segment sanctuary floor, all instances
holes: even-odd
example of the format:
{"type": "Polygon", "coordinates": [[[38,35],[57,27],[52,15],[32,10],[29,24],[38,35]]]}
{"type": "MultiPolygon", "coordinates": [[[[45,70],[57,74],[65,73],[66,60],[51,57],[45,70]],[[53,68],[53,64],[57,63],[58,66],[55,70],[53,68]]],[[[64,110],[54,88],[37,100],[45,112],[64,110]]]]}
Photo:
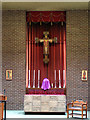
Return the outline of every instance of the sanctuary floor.
{"type": "MultiPolygon", "coordinates": [[[[6,118],[38,118],[38,120],[39,120],[39,118],[52,118],[50,119],[51,120],[51,119],[55,119],[55,120],[58,119],[58,118],[62,120],[66,120],[67,117],[67,113],[65,113],[65,115],[54,115],[54,114],[53,115],[35,115],[35,114],[25,115],[24,111],[21,110],[8,110],[6,111],[6,118]]],[[[90,111],[88,111],[88,119],[86,119],[86,120],[90,120],[90,111]]],[[[81,120],[79,119],[80,117],[79,118],[72,118],[70,117],[72,120],[75,120],[75,119],[78,120],[78,119],[81,120]]],[[[44,120],[42,119],[42,120],[44,120]]],[[[46,120],[46,119],[45,119],[46,120]]],[[[84,120],[85,120],[85,119],[84,120]]]]}

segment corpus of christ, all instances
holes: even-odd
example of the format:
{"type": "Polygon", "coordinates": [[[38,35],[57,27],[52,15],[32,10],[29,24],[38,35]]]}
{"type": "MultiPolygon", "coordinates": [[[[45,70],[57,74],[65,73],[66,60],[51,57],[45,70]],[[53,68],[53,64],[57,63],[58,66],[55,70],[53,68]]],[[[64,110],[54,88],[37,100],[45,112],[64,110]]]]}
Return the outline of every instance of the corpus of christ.
{"type": "Polygon", "coordinates": [[[55,36],[54,39],[49,39],[48,34],[49,36],[49,32],[45,31],[44,33],[43,31],[44,38],[42,39],[35,38],[36,43],[41,42],[42,43],[43,41],[43,54],[44,56],[43,60],[45,64],[48,64],[49,60],[49,43],[55,42],[56,43],[57,42],[57,38],[55,36]]]}

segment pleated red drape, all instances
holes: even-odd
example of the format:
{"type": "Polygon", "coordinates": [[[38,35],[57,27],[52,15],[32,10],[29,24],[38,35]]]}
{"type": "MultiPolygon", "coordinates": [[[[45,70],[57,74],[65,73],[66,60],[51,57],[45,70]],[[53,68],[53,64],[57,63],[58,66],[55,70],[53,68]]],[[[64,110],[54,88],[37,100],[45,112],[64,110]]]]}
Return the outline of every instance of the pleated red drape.
{"type": "MultiPolygon", "coordinates": [[[[55,81],[54,70],[56,70],[56,86],[59,87],[59,71],[60,69],[61,83],[62,88],[63,86],[63,70],[65,70],[65,76],[66,76],[66,43],[65,28],[65,24],[62,26],[60,22],[58,23],[53,23],[52,27],[51,24],[52,23],[42,23],[42,25],[39,24],[41,23],[32,23],[31,27],[28,23],[27,27],[27,31],[26,48],[26,80],[27,78],[26,84],[26,88],[28,88],[29,72],[30,69],[30,84],[32,88],[33,86],[34,69],[35,71],[35,87],[38,87],[38,70],[40,70],[40,88],[42,83],[42,82],[44,78],[48,77],[48,78],[50,81],[51,84],[52,82],[55,87],[55,81]],[[50,44],[49,49],[49,58],[48,69],[46,64],[44,64],[43,59],[43,44],[40,43],[36,44],[35,41],[35,37],[42,38],[43,38],[43,31],[49,31],[49,37],[52,38],[57,37],[57,43],[50,44]],[[47,77],[47,73],[48,71],[48,75],[47,77]]],[[[66,77],[65,77],[65,81],[66,81],[66,77]]]]}
{"type": "Polygon", "coordinates": [[[61,21],[65,22],[66,20],[66,16],[65,11],[37,11],[39,12],[35,11],[29,11],[28,13],[27,11],[26,21],[29,22],[61,22],[61,21]]]}
{"type": "Polygon", "coordinates": [[[28,48],[29,47],[28,40],[29,42],[28,35],[28,26],[26,24],[26,89],[28,86],[28,75],[29,77],[28,72],[29,72],[28,65],[29,67],[28,58],[29,58],[28,53],[29,53],[28,48]]]}

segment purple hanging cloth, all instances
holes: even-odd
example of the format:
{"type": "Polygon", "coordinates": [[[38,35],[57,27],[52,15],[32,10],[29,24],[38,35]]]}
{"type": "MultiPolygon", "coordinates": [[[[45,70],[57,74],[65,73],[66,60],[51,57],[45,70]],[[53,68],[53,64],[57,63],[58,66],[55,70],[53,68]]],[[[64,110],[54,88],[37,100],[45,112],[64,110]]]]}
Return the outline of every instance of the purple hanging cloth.
{"type": "Polygon", "coordinates": [[[42,84],[41,88],[45,90],[50,89],[51,88],[49,80],[46,78],[45,78],[42,83],[42,84]]]}

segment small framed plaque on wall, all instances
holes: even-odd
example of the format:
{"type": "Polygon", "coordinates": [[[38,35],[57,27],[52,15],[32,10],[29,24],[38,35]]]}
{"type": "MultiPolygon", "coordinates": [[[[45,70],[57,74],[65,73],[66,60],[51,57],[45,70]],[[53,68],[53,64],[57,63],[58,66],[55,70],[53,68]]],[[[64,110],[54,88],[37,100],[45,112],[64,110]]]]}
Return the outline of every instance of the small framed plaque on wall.
{"type": "Polygon", "coordinates": [[[12,80],[12,70],[6,70],[6,80],[12,80]]]}
{"type": "Polygon", "coordinates": [[[82,70],[82,81],[87,81],[87,70],[82,70]]]}

